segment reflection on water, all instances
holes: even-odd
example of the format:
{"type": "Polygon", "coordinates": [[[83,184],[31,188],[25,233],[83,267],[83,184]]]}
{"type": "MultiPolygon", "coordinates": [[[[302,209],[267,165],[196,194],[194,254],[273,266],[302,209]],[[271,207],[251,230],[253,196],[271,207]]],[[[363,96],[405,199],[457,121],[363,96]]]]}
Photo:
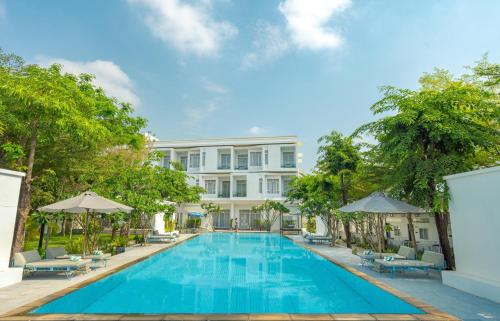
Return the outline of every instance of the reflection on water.
{"type": "Polygon", "coordinates": [[[296,245],[279,235],[262,233],[212,233],[202,235],[70,294],[37,309],[34,313],[421,313],[418,309],[385,292],[315,254],[296,245]]]}

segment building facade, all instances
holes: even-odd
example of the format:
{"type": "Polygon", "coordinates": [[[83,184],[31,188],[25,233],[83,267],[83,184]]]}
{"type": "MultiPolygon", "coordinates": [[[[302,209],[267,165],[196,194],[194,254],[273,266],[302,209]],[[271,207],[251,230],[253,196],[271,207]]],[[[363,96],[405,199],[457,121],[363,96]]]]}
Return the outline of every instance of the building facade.
{"type": "MultiPolygon", "coordinates": [[[[189,183],[203,187],[207,193],[202,195],[202,203],[213,203],[221,206],[224,212],[214,217],[211,223],[216,229],[228,229],[237,225],[239,229],[257,229],[260,215],[251,211],[252,207],[261,204],[266,200],[285,201],[289,184],[293,178],[299,174],[299,165],[302,156],[297,150],[300,142],[296,136],[277,136],[273,137],[255,137],[185,140],[154,141],[154,149],[163,153],[162,166],[171,167],[173,162],[180,163],[189,176],[189,183]]],[[[179,209],[178,224],[185,224],[189,213],[203,212],[199,204],[189,204],[179,209]]],[[[291,208],[291,214],[284,216],[283,221],[289,226],[298,224],[299,218],[295,208],[291,208]]],[[[279,221],[272,226],[274,230],[279,229],[279,221]]]]}

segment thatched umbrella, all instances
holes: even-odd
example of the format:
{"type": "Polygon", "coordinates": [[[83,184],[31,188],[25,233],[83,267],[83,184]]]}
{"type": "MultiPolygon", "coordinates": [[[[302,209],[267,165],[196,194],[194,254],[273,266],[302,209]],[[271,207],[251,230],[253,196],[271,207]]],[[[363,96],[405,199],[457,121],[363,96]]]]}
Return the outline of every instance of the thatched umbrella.
{"type": "Polygon", "coordinates": [[[107,213],[106,214],[118,212],[125,212],[129,213],[133,208],[113,201],[100,196],[93,192],[87,191],[78,196],[74,197],[48,205],[38,208],[39,211],[48,212],[60,212],[76,214],[80,214],[85,213],[85,224],[83,250],[83,257],[86,253],[86,243],[89,212],[107,213]]]}
{"type": "MultiPolygon", "coordinates": [[[[383,230],[381,214],[405,214],[409,215],[414,214],[425,214],[426,212],[424,209],[414,206],[405,202],[388,197],[383,192],[375,192],[364,198],[339,208],[339,211],[344,212],[359,212],[372,213],[376,214],[379,222],[379,228],[383,230]]],[[[379,251],[382,251],[382,245],[379,237],[379,251]]]]}

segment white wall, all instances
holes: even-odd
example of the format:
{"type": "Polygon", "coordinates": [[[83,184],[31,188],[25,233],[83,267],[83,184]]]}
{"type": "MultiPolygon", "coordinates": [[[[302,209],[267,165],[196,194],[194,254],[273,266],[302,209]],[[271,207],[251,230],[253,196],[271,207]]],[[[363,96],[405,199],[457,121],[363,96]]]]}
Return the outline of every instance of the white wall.
{"type": "Polygon", "coordinates": [[[443,272],[443,283],[495,301],[500,302],[500,177],[500,166],[497,167],[464,173],[445,177],[449,186],[451,199],[449,204],[456,265],[456,272],[443,272]]]}
{"type": "Polygon", "coordinates": [[[14,269],[8,268],[10,259],[10,254],[13,237],[18,201],[19,197],[21,180],[25,173],[23,173],[0,169],[0,287],[9,285],[20,281],[22,277],[22,269],[14,269]]]}

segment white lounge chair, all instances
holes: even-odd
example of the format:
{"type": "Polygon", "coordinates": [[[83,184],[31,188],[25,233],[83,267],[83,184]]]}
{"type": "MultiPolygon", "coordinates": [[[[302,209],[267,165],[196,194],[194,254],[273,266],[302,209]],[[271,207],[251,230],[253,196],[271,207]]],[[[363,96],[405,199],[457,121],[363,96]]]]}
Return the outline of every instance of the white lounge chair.
{"type": "Polygon", "coordinates": [[[29,275],[35,272],[64,272],[67,278],[71,278],[76,272],[87,273],[89,265],[91,261],[90,259],[81,259],[74,261],[67,259],[58,259],[42,260],[37,250],[33,250],[31,251],[19,252],[14,255],[14,265],[18,267],[23,267],[26,274],[29,275]]]}
{"type": "MultiPolygon", "coordinates": [[[[53,247],[51,248],[47,248],[46,254],[46,258],[49,259],[68,259],[72,256],[83,256],[80,254],[68,254],[64,247],[53,247]]],[[[89,259],[94,263],[100,262],[104,264],[103,265],[105,268],[107,265],[107,261],[110,259],[111,255],[110,253],[102,253],[100,254],[90,254],[85,256],[85,259],[89,259]]],[[[98,266],[93,265],[93,268],[98,266]]]]}
{"type": "Polygon", "coordinates": [[[387,256],[390,256],[397,260],[414,260],[416,256],[414,249],[406,246],[400,246],[398,253],[366,253],[364,252],[357,255],[361,258],[361,263],[363,266],[367,264],[373,264],[375,259],[382,259],[387,256]]]}
{"type": "Polygon", "coordinates": [[[430,270],[435,270],[440,271],[445,268],[444,254],[428,251],[424,251],[421,261],[415,260],[395,260],[389,261],[385,259],[375,259],[374,265],[381,270],[388,270],[391,274],[392,278],[397,271],[420,270],[427,272],[430,270]]]}

